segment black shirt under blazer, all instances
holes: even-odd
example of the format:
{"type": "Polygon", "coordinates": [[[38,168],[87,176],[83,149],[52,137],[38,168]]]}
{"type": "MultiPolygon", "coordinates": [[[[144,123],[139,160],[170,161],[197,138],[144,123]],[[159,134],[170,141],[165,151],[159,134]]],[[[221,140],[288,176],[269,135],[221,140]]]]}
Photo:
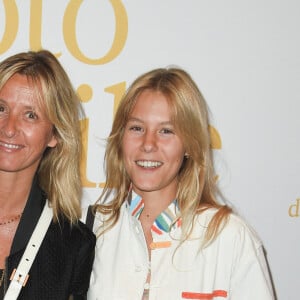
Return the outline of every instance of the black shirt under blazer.
{"type": "MultiPolygon", "coordinates": [[[[29,272],[29,277],[25,287],[22,288],[18,299],[35,300],[67,300],[71,294],[75,300],[85,299],[89,285],[90,275],[94,258],[94,251],[96,239],[94,234],[83,223],[79,222],[71,227],[68,221],[63,218],[61,218],[59,223],[51,223],[35,259],[29,272]]],[[[9,257],[6,260],[6,276],[3,289],[7,290],[10,275],[17,266],[22,256],[36,224],[42,211],[45,202],[45,198],[35,179],[32,187],[31,192],[15,235],[9,257]]]]}

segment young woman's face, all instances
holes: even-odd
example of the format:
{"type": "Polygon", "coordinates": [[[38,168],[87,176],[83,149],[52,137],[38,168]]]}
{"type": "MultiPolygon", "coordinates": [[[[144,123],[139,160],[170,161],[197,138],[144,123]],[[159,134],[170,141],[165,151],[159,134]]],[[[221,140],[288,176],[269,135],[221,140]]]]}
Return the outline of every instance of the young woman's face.
{"type": "Polygon", "coordinates": [[[175,129],[171,121],[171,111],[167,100],[162,93],[149,90],[145,90],[137,99],[136,103],[127,123],[125,129],[122,145],[123,156],[126,170],[132,182],[134,190],[141,195],[145,192],[160,191],[165,191],[176,195],[178,174],[182,164],[185,151],[184,146],[175,129]]]}
{"type": "Polygon", "coordinates": [[[44,152],[47,147],[54,147],[57,141],[53,133],[53,126],[47,118],[42,108],[38,104],[37,100],[28,82],[26,77],[19,74],[15,74],[5,84],[0,91],[0,172],[19,172],[28,171],[34,173],[36,170],[44,152]]]}

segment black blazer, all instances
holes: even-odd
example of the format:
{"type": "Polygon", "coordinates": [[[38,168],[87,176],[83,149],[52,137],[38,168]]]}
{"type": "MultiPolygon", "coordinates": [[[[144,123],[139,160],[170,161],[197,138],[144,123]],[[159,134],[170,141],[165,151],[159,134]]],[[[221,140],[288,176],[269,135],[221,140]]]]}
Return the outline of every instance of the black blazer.
{"type": "MultiPolygon", "coordinates": [[[[80,222],[76,225],[70,226],[68,221],[63,218],[61,218],[59,223],[51,223],[35,259],[29,272],[29,277],[25,287],[22,288],[18,299],[35,300],[67,300],[71,294],[74,299],[85,299],[89,285],[90,275],[94,258],[94,251],[96,239],[94,234],[84,224],[80,222]]],[[[10,275],[17,266],[22,256],[36,224],[42,211],[45,201],[46,200],[35,179],[25,208],[14,238],[9,257],[7,257],[5,271],[7,275],[4,282],[4,290],[8,288],[10,275]]]]}

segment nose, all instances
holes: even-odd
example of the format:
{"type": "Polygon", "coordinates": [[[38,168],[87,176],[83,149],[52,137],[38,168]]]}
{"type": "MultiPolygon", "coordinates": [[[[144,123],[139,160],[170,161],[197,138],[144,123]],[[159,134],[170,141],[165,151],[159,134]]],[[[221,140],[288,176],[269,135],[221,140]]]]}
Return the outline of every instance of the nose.
{"type": "Polygon", "coordinates": [[[155,133],[146,131],[143,136],[142,149],[142,151],[146,152],[150,152],[158,150],[157,149],[157,137],[155,133]]]}
{"type": "Polygon", "coordinates": [[[12,115],[8,115],[4,120],[1,120],[2,125],[1,128],[2,135],[3,135],[6,137],[11,138],[15,136],[18,131],[17,127],[18,127],[17,123],[17,119],[16,117],[12,115]]]}

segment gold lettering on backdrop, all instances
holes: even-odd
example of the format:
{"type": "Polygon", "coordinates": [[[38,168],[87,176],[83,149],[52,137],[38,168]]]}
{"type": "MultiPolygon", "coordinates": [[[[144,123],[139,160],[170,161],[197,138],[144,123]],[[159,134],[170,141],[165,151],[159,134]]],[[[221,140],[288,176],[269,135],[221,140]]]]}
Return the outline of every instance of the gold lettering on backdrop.
{"type": "MultiPolygon", "coordinates": [[[[79,9],[84,0],[70,0],[66,9],[63,20],[63,33],[65,42],[67,47],[73,56],[81,62],[93,65],[105,64],[116,58],[124,48],[128,32],[128,17],[124,6],[121,0],[110,0],[115,16],[115,32],[113,42],[109,51],[103,57],[96,59],[92,59],[85,56],[81,51],[77,42],[76,33],[76,21],[79,9]]],[[[0,42],[0,54],[6,52],[12,45],[17,35],[19,24],[19,18],[17,5],[15,0],[3,0],[3,4],[5,12],[6,20],[3,36],[0,42]]],[[[31,50],[38,50],[42,48],[42,8],[43,0],[31,0],[30,5],[29,43],[31,50]]],[[[89,118],[81,120],[82,134],[84,149],[81,164],[82,179],[84,187],[103,187],[103,183],[98,184],[87,179],[87,156],[88,142],[89,118]]],[[[113,115],[114,115],[123,94],[126,88],[126,82],[122,82],[105,88],[104,91],[114,95],[113,115]]],[[[86,84],[82,84],[77,90],[82,102],[88,102],[92,97],[92,88],[86,84]]],[[[210,126],[211,144],[212,149],[221,149],[222,145],[220,136],[218,132],[214,127],[210,126]]],[[[297,214],[299,213],[299,203],[291,206],[289,211],[292,215],[293,206],[296,206],[297,214]]],[[[61,53],[56,53],[56,57],[61,56],[61,53]]]]}
{"type": "Polygon", "coordinates": [[[41,44],[42,20],[42,0],[31,0],[30,13],[30,22],[29,29],[30,27],[29,40],[30,48],[34,51],[40,50],[42,48],[41,44]]]}
{"type": "Polygon", "coordinates": [[[111,47],[109,51],[102,57],[95,59],[90,58],[84,55],[80,49],[77,42],[76,31],[76,21],[79,9],[84,0],[71,0],[68,5],[66,9],[63,21],[63,34],[66,46],[72,55],[80,61],[87,64],[94,65],[98,65],[105,64],[111,61],[117,57],[120,53],[125,45],[127,37],[128,29],[128,20],[126,11],[124,6],[121,0],[109,0],[113,8],[115,16],[115,33],[113,42],[111,47]]]}
{"type": "Polygon", "coordinates": [[[126,89],[126,82],[123,82],[116,84],[106,88],[105,91],[106,92],[110,93],[114,95],[114,100],[113,115],[115,115],[115,113],[123,95],[126,89]]]}
{"type": "MultiPolygon", "coordinates": [[[[88,180],[87,175],[87,162],[88,142],[89,122],[89,118],[85,118],[81,120],[80,121],[82,140],[82,155],[80,164],[80,168],[82,185],[83,187],[87,187],[92,188],[97,186],[97,184],[88,180]]],[[[89,85],[85,84],[81,84],[77,89],[77,93],[80,98],[81,102],[85,103],[91,100],[93,93],[92,89],[89,85]]]]}
{"type": "MultiPolygon", "coordinates": [[[[94,188],[98,187],[103,188],[105,183],[99,183],[93,182],[88,179],[87,172],[87,163],[88,143],[89,121],[90,119],[86,118],[80,121],[81,127],[82,136],[83,150],[81,162],[80,166],[81,174],[82,186],[86,188],[94,188]]],[[[104,89],[104,91],[114,95],[114,108],[113,114],[115,114],[116,109],[126,89],[126,82],[122,82],[117,84],[110,86],[104,89]]],[[[92,88],[86,84],[82,84],[77,88],[77,92],[82,102],[86,103],[92,99],[93,93],[92,88]]]]}
{"type": "Polygon", "coordinates": [[[102,183],[98,184],[94,182],[88,180],[87,173],[87,161],[88,141],[88,134],[89,124],[89,120],[90,119],[86,118],[80,121],[82,137],[82,143],[83,147],[82,152],[82,156],[80,166],[81,177],[82,187],[93,188],[97,187],[101,187],[101,188],[105,185],[102,183]]]}
{"type": "Polygon", "coordinates": [[[17,35],[19,22],[18,10],[16,4],[14,0],[3,0],[3,2],[5,13],[6,18],[4,31],[2,39],[0,43],[0,54],[4,53],[10,48],[14,41],[17,35]]]}
{"type": "Polygon", "coordinates": [[[222,148],[222,144],[220,136],[218,132],[213,126],[209,126],[209,131],[211,139],[211,148],[214,149],[220,149],[222,148]]]}
{"type": "Polygon", "coordinates": [[[88,102],[92,99],[93,93],[93,91],[91,87],[87,84],[82,84],[77,88],[77,92],[80,98],[81,102],[85,102],[84,103],[88,102]]]}
{"type": "MultiPolygon", "coordinates": [[[[30,12],[29,39],[30,49],[34,51],[36,51],[42,49],[41,37],[42,35],[42,1],[44,0],[31,0],[30,12]]],[[[61,53],[56,53],[58,54],[53,54],[57,57],[61,56],[61,53]]]]}
{"type": "Polygon", "coordinates": [[[296,203],[289,206],[288,213],[290,217],[299,217],[300,203],[300,198],[298,198],[297,200],[296,198],[296,203]]]}

